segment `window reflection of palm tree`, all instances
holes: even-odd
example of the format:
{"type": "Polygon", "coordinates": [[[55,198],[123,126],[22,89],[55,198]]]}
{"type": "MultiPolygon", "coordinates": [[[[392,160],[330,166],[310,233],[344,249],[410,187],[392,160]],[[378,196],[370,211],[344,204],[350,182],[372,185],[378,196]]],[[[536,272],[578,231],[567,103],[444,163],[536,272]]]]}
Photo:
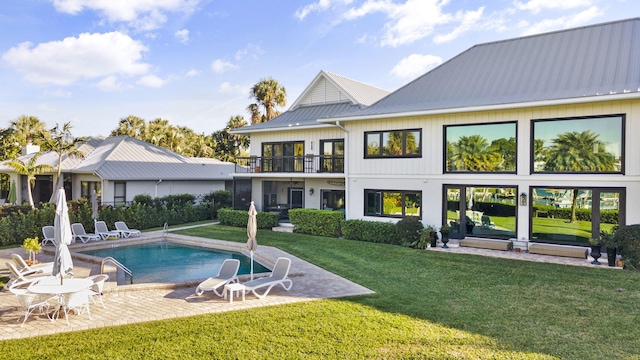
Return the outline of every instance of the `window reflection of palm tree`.
{"type": "MultiPolygon", "coordinates": [[[[606,143],[598,139],[599,135],[588,130],[581,132],[574,131],[561,134],[556,138],[551,141],[552,145],[546,150],[546,160],[544,168],[545,171],[561,172],[611,172],[616,170],[616,159],[614,155],[606,150],[606,143]]],[[[579,189],[572,188],[571,223],[576,222],[576,207],[577,197],[579,189]]]]}
{"type": "Polygon", "coordinates": [[[454,170],[469,171],[495,171],[502,161],[500,154],[493,149],[485,138],[479,135],[472,135],[470,136],[461,136],[457,142],[453,144],[453,154],[451,159],[454,170]]]}

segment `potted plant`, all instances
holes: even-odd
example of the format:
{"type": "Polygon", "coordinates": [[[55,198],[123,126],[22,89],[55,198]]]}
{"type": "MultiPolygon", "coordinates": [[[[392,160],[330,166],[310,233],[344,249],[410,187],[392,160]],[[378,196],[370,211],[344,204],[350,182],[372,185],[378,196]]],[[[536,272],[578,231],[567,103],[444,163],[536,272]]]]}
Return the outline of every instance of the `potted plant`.
{"type": "Polygon", "coordinates": [[[601,263],[597,260],[600,258],[601,254],[601,249],[603,245],[601,239],[598,235],[598,237],[590,237],[588,240],[591,245],[591,255],[594,259],[591,263],[595,265],[600,265],[601,263]]]}
{"type": "Polygon", "coordinates": [[[42,251],[42,248],[38,238],[34,237],[35,238],[28,238],[24,239],[23,243],[22,248],[24,248],[29,257],[26,261],[28,265],[32,265],[38,262],[34,256],[42,251]]]}
{"type": "Polygon", "coordinates": [[[420,231],[419,238],[410,244],[410,247],[418,249],[425,249],[430,246],[432,247],[436,247],[437,235],[435,230],[432,226],[428,226],[421,230],[420,231]]]}
{"type": "Polygon", "coordinates": [[[616,239],[615,234],[617,227],[613,227],[610,231],[602,230],[600,233],[600,241],[603,245],[607,247],[607,252],[608,266],[612,267],[616,266],[616,261],[617,249],[620,245],[618,240],[616,239]]]}
{"type": "Polygon", "coordinates": [[[449,240],[449,236],[450,228],[449,224],[446,223],[442,225],[440,229],[441,237],[442,235],[443,248],[448,248],[447,244],[449,240]]]}

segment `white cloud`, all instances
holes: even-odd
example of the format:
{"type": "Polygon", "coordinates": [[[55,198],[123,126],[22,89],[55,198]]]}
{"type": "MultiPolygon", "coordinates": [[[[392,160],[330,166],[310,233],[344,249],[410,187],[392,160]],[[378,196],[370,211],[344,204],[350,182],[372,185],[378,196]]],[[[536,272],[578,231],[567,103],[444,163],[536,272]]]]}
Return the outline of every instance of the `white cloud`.
{"type": "Polygon", "coordinates": [[[192,70],[189,70],[186,74],[187,77],[191,77],[198,76],[200,73],[201,72],[195,69],[190,69],[192,70]]]}
{"type": "Polygon", "coordinates": [[[243,49],[237,51],[235,55],[235,59],[238,61],[245,57],[246,55],[250,55],[253,59],[257,59],[259,55],[263,54],[264,50],[258,45],[252,44],[250,43],[243,49]]]}
{"type": "Polygon", "coordinates": [[[232,69],[237,68],[237,66],[229,62],[220,59],[216,59],[212,64],[212,70],[216,73],[223,73],[227,71],[232,69]]]}
{"type": "Polygon", "coordinates": [[[218,88],[218,92],[220,93],[236,95],[245,93],[248,94],[250,86],[234,85],[232,85],[228,82],[223,82],[218,88]]]}
{"type": "Polygon", "coordinates": [[[140,85],[146,86],[147,87],[158,88],[163,86],[166,82],[166,81],[155,75],[147,75],[142,77],[136,82],[140,85]]]}
{"type": "Polygon", "coordinates": [[[552,31],[555,30],[577,27],[586,24],[595,18],[603,15],[602,10],[595,6],[593,6],[586,10],[570,16],[566,16],[554,19],[546,19],[528,26],[522,35],[529,35],[552,31]]]}
{"type": "Polygon", "coordinates": [[[303,20],[307,16],[313,12],[322,11],[328,10],[331,7],[336,4],[348,4],[352,3],[352,0],[320,0],[316,2],[311,4],[310,4],[298,9],[295,13],[295,15],[299,20],[303,20]]]}
{"type": "Polygon", "coordinates": [[[100,90],[105,91],[117,91],[121,90],[124,86],[122,82],[119,82],[117,77],[112,75],[113,76],[110,76],[106,77],[99,82],[98,81],[97,86],[100,90]]]}
{"type": "Polygon", "coordinates": [[[527,2],[514,1],[514,6],[520,10],[527,10],[535,14],[540,12],[540,11],[549,9],[556,10],[565,10],[572,9],[580,7],[584,7],[592,5],[593,1],[591,0],[531,0],[527,2]]]}
{"type": "Polygon", "coordinates": [[[49,91],[45,91],[45,95],[49,97],[58,98],[70,98],[72,97],[72,93],[68,91],[61,89],[57,89],[55,90],[49,91]]]}
{"type": "Polygon", "coordinates": [[[38,44],[35,48],[31,42],[24,42],[10,49],[2,55],[2,61],[23,74],[26,80],[33,83],[42,84],[68,85],[80,79],[94,79],[116,74],[127,75],[139,75],[146,74],[149,69],[149,64],[141,62],[143,52],[149,50],[143,44],[120,32],[112,32],[103,34],[93,33],[95,34],[83,33],[77,37],[69,37],[62,40],[38,44]]]}
{"type": "Polygon", "coordinates": [[[179,30],[174,33],[174,37],[180,42],[184,44],[188,43],[189,39],[189,30],[187,29],[181,29],[183,30],[179,30]]]}
{"type": "Polygon", "coordinates": [[[439,35],[434,36],[434,42],[438,44],[451,41],[475,27],[478,22],[482,18],[484,7],[480,7],[477,11],[473,11],[459,12],[456,14],[456,18],[461,20],[461,24],[452,31],[447,34],[439,35]]]}
{"type": "Polygon", "coordinates": [[[436,67],[442,63],[442,59],[438,56],[430,55],[413,54],[404,58],[391,70],[391,74],[397,78],[406,79],[413,79],[436,67]]]}
{"type": "Polygon", "coordinates": [[[91,10],[97,12],[101,16],[110,22],[124,22],[133,27],[140,30],[147,31],[159,28],[163,24],[167,21],[166,13],[184,13],[189,14],[194,11],[200,0],[107,0],[100,1],[91,0],[51,0],[54,6],[57,11],[69,14],[76,15],[85,10],[91,10]]]}

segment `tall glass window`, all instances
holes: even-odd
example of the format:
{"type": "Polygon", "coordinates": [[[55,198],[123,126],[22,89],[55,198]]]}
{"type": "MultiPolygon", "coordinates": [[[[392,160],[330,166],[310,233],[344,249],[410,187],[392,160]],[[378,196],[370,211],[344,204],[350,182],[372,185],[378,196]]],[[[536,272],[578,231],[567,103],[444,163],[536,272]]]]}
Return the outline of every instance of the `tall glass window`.
{"type": "Polygon", "coordinates": [[[262,143],[262,154],[263,158],[262,163],[262,172],[304,172],[304,142],[284,142],[282,143],[262,143]]]}
{"type": "Polygon", "coordinates": [[[446,172],[498,172],[515,173],[517,154],[516,150],[517,126],[515,122],[506,123],[477,124],[467,125],[449,125],[444,127],[445,147],[444,152],[445,156],[444,167],[446,172]]]}
{"type": "Polygon", "coordinates": [[[322,140],[320,144],[322,153],[321,164],[321,172],[335,172],[340,173],[344,172],[344,139],[339,139],[337,140],[322,140]]]}
{"type": "Polygon", "coordinates": [[[533,173],[624,173],[624,115],[605,116],[581,118],[545,119],[532,121],[532,159],[531,164],[533,173]]]}

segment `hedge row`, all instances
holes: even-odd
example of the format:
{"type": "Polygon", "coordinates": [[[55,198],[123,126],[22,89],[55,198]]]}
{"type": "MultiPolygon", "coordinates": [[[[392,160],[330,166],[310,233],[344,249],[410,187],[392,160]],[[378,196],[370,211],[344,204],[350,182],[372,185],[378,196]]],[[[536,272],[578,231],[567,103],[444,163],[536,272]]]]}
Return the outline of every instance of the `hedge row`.
{"type": "Polygon", "coordinates": [[[386,222],[380,222],[360,220],[346,220],[341,223],[342,236],[346,239],[379,243],[398,244],[396,237],[396,228],[394,223],[386,222]]]}
{"type": "MultiPolygon", "coordinates": [[[[115,221],[125,221],[130,228],[145,229],[163,226],[164,223],[173,224],[179,224],[213,219],[213,207],[211,203],[203,203],[196,205],[189,203],[173,203],[171,209],[165,205],[158,207],[134,202],[130,206],[124,205],[99,207],[99,220],[105,221],[109,227],[113,229],[115,221]]],[[[17,206],[12,209],[3,209],[3,215],[0,219],[0,245],[21,245],[24,239],[30,237],[42,238],[41,227],[54,224],[55,205],[50,203],[42,203],[39,208],[33,209],[29,207],[17,206]]],[[[94,232],[94,222],[91,216],[92,212],[90,203],[85,199],[69,202],[69,215],[71,223],[81,222],[87,232],[94,232]]]]}
{"type": "MultiPolygon", "coordinates": [[[[248,211],[242,210],[234,210],[224,208],[226,209],[219,209],[217,213],[220,224],[238,227],[246,227],[248,222],[248,211]]],[[[269,229],[278,226],[279,214],[267,212],[258,212],[256,217],[258,229],[269,229]]]]}
{"type": "Polygon", "coordinates": [[[291,222],[295,227],[294,232],[318,236],[333,237],[339,237],[341,233],[341,222],[344,218],[343,212],[339,211],[332,211],[312,209],[293,209],[288,211],[289,218],[291,222]]]}

